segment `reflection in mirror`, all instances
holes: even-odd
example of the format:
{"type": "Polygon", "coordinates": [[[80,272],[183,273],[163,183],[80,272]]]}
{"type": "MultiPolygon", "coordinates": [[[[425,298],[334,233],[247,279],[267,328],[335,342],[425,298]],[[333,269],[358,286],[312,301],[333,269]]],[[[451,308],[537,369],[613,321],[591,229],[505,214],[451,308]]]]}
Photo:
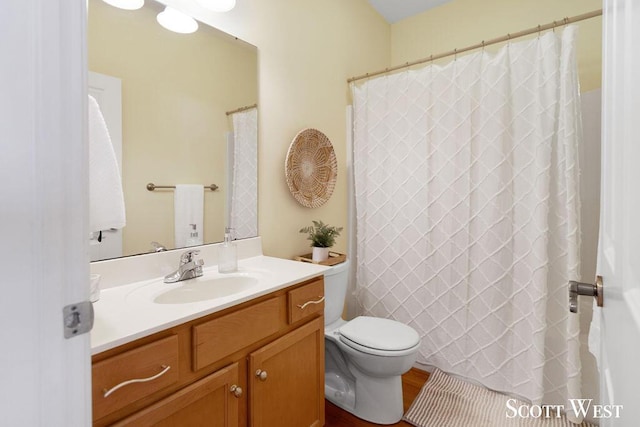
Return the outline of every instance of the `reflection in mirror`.
{"type": "MultiPolygon", "coordinates": [[[[88,39],[89,93],[97,99],[108,126],[121,169],[126,212],[126,226],[120,231],[104,231],[101,243],[91,240],[91,260],[153,252],[159,245],[169,249],[195,244],[223,241],[225,225],[235,227],[237,239],[257,236],[257,52],[255,47],[201,23],[195,34],[172,33],[158,25],[156,16],[164,6],[150,1],[142,9],[131,11],[114,8],[99,0],[89,0],[88,39]],[[183,184],[218,185],[218,190],[203,189],[203,207],[195,241],[191,238],[194,204],[174,206],[175,188],[147,190],[148,182],[160,186],[174,186],[183,184]]],[[[195,207],[199,203],[197,193],[195,207]]]]}

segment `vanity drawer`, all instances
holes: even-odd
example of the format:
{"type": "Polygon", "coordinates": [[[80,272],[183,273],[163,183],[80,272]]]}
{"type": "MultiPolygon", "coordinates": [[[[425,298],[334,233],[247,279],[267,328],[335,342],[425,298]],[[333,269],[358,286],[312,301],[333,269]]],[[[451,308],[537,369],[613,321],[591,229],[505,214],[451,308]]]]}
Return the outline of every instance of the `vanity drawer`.
{"type": "Polygon", "coordinates": [[[288,299],[288,317],[289,323],[293,323],[304,318],[324,314],[324,280],[321,278],[308,284],[292,290],[287,293],[288,299]]]}
{"type": "Polygon", "coordinates": [[[275,297],[225,315],[193,327],[193,370],[196,371],[227,356],[279,331],[284,322],[281,318],[281,307],[283,303],[280,298],[275,297]]]}
{"type": "Polygon", "coordinates": [[[174,335],[134,349],[96,363],[92,366],[92,383],[93,417],[95,421],[112,412],[120,409],[136,401],[177,382],[179,377],[178,356],[178,337],[174,335]]]}

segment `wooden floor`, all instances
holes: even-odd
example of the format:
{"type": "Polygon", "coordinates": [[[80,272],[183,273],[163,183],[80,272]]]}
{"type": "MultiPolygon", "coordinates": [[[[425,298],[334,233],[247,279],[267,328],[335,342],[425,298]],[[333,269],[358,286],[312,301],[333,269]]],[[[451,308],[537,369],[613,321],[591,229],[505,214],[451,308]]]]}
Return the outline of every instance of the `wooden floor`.
{"type": "MultiPolygon", "coordinates": [[[[343,410],[326,400],[325,411],[325,427],[359,427],[378,426],[380,425],[367,422],[356,417],[348,412],[343,410]]],[[[413,368],[402,377],[404,409],[406,411],[414,400],[428,378],[428,373],[419,369],[413,368]]],[[[411,427],[411,425],[403,421],[401,421],[391,426],[411,427]]]]}

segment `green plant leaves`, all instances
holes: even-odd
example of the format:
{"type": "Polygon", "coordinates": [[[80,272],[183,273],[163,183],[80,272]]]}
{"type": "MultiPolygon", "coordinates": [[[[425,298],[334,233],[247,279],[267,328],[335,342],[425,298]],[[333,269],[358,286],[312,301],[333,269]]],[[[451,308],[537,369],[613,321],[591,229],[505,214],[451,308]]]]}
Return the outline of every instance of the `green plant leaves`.
{"type": "Polygon", "coordinates": [[[312,220],[312,226],[303,227],[298,232],[308,234],[307,240],[312,242],[311,247],[317,247],[328,248],[333,246],[337,237],[338,237],[343,229],[343,227],[336,227],[325,224],[319,220],[318,221],[312,220]]]}

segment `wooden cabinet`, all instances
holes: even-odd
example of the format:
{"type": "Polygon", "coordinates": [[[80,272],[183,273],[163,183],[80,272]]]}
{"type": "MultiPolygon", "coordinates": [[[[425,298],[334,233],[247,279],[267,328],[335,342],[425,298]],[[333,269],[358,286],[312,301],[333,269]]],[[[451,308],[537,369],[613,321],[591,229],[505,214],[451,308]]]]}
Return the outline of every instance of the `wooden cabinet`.
{"type": "Polygon", "coordinates": [[[281,327],[281,305],[279,300],[275,297],[214,319],[193,327],[193,360],[194,370],[199,370],[262,339],[278,332],[281,327]]]}
{"type": "Polygon", "coordinates": [[[235,363],[200,380],[141,411],[113,425],[119,427],[133,427],[144,426],[171,427],[175,426],[186,427],[238,427],[238,412],[239,402],[243,395],[243,391],[238,385],[238,364],[235,363]]]}
{"type": "Polygon", "coordinates": [[[94,426],[160,426],[291,427],[322,426],[324,422],[324,361],[323,278],[317,278],[289,287],[225,310],[183,324],[93,356],[93,412],[94,426]]]}
{"type": "Polygon", "coordinates": [[[323,318],[317,318],[312,321],[252,353],[249,357],[249,370],[251,427],[319,427],[324,425],[324,329],[323,318]]]}

